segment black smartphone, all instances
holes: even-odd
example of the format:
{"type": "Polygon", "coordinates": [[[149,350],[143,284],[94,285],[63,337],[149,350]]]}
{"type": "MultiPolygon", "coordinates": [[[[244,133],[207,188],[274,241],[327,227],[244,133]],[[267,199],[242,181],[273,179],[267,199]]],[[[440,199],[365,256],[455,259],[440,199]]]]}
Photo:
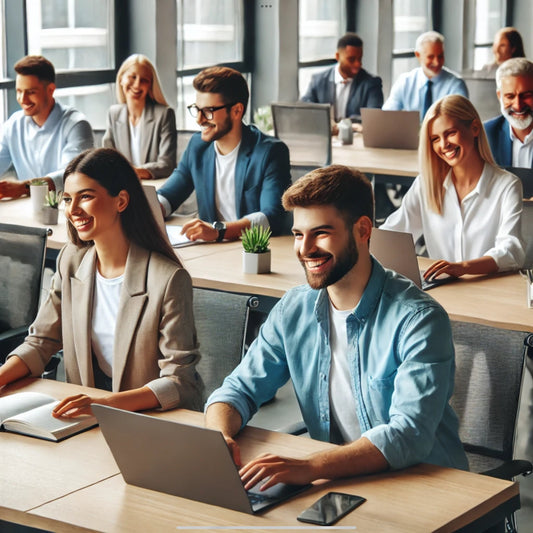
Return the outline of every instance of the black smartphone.
{"type": "Polygon", "coordinates": [[[324,495],[305,510],[297,517],[298,521],[320,525],[328,526],[333,524],[341,518],[366,501],[365,498],[355,495],[337,492],[330,492],[324,495]]]}

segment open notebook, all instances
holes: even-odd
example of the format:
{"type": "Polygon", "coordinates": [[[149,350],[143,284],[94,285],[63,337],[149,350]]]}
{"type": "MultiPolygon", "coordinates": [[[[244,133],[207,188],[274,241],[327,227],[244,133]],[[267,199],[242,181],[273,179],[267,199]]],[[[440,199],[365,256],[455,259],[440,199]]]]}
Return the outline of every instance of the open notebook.
{"type": "Polygon", "coordinates": [[[224,438],[220,432],[202,427],[198,427],[101,405],[93,404],[92,409],[126,483],[250,514],[267,509],[311,487],[313,485],[287,485],[280,483],[262,493],[257,489],[245,490],[224,438]]]}

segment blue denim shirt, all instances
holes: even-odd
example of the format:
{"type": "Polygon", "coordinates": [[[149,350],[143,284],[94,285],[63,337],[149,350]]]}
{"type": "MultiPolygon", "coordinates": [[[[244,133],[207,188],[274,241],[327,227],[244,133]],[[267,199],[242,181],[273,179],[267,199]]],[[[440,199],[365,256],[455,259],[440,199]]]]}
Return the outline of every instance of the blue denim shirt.
{"type": "MultiPolygon", "coordinates": [[[[384,268],[373,258],[372,273],[361,300],[346,321],[354,389],[357,396],[357,414],[363,436],[370,440],[382,453],[392,468],[396,469],[422,462],[467,469],[467,460],[458,436],[458,421],[448,401],[453,391],[455,363],[450,321],[442,307],[408,280],[384,268]]],[[[325,441],[330,441],[329,375],[331,358],[329,340],[328,295],[326,290],[314,290],[306,285],[289,291],[274,308],[240,365],[225,380],[221,388],[213,392],[206,404],[225,402],[236,407],[245,425],[262,403],[270,399],[280,387],[291,377],[305,423],[312,438],[325,441]]]]}

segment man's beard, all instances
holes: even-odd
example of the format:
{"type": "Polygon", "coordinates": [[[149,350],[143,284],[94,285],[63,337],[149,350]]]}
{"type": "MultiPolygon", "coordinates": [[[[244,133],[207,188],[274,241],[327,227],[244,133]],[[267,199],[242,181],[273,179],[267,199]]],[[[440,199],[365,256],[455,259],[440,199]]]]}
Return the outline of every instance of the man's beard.
{"type": "MultiPolygon", "coordinates": [[[[350,233],[346,248],[341,255],[336,258],[336,262],[332,269],[328,272],[323,274],[314,274],[308,271],[304,262],[300,259],[305,271],[307,281],[311,288],[316,289],[322,289],[334,284],[340,280],[357,264],[359,256],[354,237],[350,233]]],[[[305,258],[319,258],[325,256],[319,252],[315,254],[310,254],[305,258]]]]}
{"type": "Polygon", "coordinates": [[[527,113],[523,118],[518,118],[512,115],[511,107],[505,107],[503,102],[500,98],[500,105],[501,113],[509,123],[513,129],[521,131],[521,130],[525,130],[530,127],[533,122],[533,111],[528,107],[524,108],[527,113]]]}

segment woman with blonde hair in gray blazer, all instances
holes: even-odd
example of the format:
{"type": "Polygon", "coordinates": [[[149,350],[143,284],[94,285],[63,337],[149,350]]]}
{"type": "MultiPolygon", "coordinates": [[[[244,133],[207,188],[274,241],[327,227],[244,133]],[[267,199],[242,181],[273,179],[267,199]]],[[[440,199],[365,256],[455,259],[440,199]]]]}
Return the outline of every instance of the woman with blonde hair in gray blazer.
{"type": "Polygon", "coordinates": [[[61,250],[49,293],[23,344],[13,351],[0,369],[0,387],[25,376],[40,376],[52,355],[62,348],[67,382],[109,390],[110,394],[101,399],[82,394],[64,399],[54,410],[55,416],[75,416],[90,412],[90,403],[100,403],[128,410],[183,407],[201,410],[202,382],[195,369],[199,356],[192,306],[192,282],[157,225],[135,172],[125,158],[114,149],[88,149],[70,162],[64,173],[64,201],[70,242],[61,250]]]}
{"type": "Polygon", "coordinates": [[[168,105],[162,90],[157,72],[154,66],[145,55],[135,54],[128,57],[119,68],[116,78],[116,95],[119,103],[110,107],[107,119],[107,127],[103,140],[103,147],[118,149],[134,167],[138,177],[142,179],[155,179],[168,177],[176,166],[176,153],[177,145],[175,112],[168,105]]]}

